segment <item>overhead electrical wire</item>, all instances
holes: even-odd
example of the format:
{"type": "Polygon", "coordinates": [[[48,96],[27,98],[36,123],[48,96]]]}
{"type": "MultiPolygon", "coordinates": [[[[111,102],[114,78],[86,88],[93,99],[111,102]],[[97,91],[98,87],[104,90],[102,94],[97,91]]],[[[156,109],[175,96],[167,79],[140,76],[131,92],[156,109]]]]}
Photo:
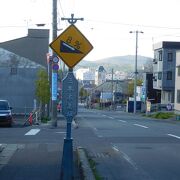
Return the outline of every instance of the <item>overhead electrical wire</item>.
{"type": "Polygon", "coordinates": [[[150,25],[136,24],[132,24],[120,22],[107,21],[101,20],[97,20],[87,19],[87,21],[92,22],[98,23],[109,24],[119,25],[126,26],[137,26],[147,28],[163,29],[180,30],[180,27],[175,27],[161,26],[150,25]]]}
{"type": "MultiPolygon", "coordinates": [[[[61,17],[65,17],[65,14],[60,0],[58,0],[59,6],[57,10],[58,10],[58,18],[59,16],[61,20],[61,17]],[[61,14],[62,12],[62,16],[61,14]],[[60,14],[60,12],[61,12],[61,13],[60,14]]],[[[65,21],[66,27],[68,27],[68,23],[69,22],[65,21]]]]}

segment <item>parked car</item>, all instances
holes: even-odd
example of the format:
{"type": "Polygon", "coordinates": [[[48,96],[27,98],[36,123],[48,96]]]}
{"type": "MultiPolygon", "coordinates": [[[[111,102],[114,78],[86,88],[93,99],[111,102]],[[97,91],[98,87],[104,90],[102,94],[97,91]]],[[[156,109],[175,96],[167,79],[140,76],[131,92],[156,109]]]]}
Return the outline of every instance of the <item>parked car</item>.
{"type": "Polygon", "coordinates": [[[13,120],[11,111],[12,107],[10,107],[9,102],[6,100],[0,100],[0,125],[6,125],[11,126],[12,124],[12,122],[13,120]]]}

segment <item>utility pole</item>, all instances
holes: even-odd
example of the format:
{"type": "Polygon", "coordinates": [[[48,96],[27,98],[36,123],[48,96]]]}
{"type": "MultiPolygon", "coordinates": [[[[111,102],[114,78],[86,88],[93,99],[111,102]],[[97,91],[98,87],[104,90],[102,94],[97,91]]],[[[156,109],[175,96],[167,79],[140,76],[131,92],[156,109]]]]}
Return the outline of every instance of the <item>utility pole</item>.
{"type": "MultiPolygon", "coordinates": [[[[56,88],[57,84],[57,78],[58,70],[54,70],[53,68],[52,73],[52,82],[51,91],[55,91],[51,93],[53,94],[52,98],[52,104],[51,108],[52,112],[52,125],[53,127],[57,127],[57,86],[56,88]]],[[[53,16],[52,23],[53,21],[52,26],[52,36],[53,40],[55,40],[57,36],[57,0],[53,0],[53,16]]],[[[53,52],[53,57],[57,56],[56,55],[54,51],[53,52]]]]}
{"type": "Polygon", "coordinates": [[[137,31],[131,31],[128,33],[135,33],[136,35],[136,41],[135,56],[135,70],[134,74],[135,72],[134,83],[134,113],[136,113],[136,101],[137,87],[137,73],[138,75],[137,68],[137,57],[138,43],[138,34],[140,33],[144,33],[141,31],[135,30],[137,31]]]}
{"type": "Polygon", "coordinates": [[[114,90],[113,83],[113,73],[114,73],[112,68],[112,80],[111,78],[112,85],[111,83],[112,87],[111,91],[112,93],[112,102],[111,105],[113,110],[113,104],[114,106],[113,99],[114,101],[113,97],[114,99],[113,95],[114,97],[113,92],[113,88],[114,90]]]}

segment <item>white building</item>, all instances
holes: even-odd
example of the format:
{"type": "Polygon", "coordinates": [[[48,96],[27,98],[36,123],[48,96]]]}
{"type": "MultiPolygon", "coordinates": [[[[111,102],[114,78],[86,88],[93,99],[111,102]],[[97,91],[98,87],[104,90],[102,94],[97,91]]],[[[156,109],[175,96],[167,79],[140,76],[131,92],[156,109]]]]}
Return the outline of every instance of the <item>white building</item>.
{"type": "Polygon", "coordinates": [[[81,80],[85,79],[84,78],[84,73],[89,71],[89,68],[81,68],[77,70],[76,71],[75,73],[76,79],[81,80]]]}
{"type": "Polygon", "coordinates": [[[87,83],[94,84],[95,80],[95,73],[88,68],[83,68],[76,70],[75,77],[76,75],[76,79],[82,81],[83,83],[87,83]]]}
{"type": "Polygon", "coordinates": [[[176,67],[175,82],[175,97],[174,104],[174,108],[177,114],[180,114],[180,51],[177,51],[176,54],[176,67]]]}
{"type": "MultiPolygon", "coordinates": [[[[127,73],[122,71],[116,71],[113,75],[113,80],[123,80],[127,78],[127,73]]],[[[112,73],[108,73],[107,75],[106,73],[106,80],[112,80],[112,73]]]]}

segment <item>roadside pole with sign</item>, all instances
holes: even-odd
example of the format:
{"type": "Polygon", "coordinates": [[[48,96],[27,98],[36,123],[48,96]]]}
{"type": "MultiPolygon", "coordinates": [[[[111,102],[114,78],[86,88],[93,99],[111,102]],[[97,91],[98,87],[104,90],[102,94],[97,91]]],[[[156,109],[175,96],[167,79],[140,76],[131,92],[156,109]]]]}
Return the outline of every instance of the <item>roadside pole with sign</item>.
{"type": "Polygon", "coordinates": [[[93,48],[91,44],[86,38],[78,29],[74,24],[79,20],[83,20],[83,18],[74,18],[74,16],[72,13],[71,18],[62,18],[62,20],[68,20],[68,21],[71,25],[50,44],[50,46],[53,50],[62,60],[69,68],[68,74],[66,76],[63,80],[62,87],[62,113],[65,117],[67,121],[67,127],[66,136],[64,140],[63,153],[61,168],[61,179],[66,180],[74,179],[73,178],[73,140],[71,136],[71,127],[72,121],[77,114],[78,104],[78,82],[74,76],[73,71],[73,67],[85,57],[93,48]]]}

